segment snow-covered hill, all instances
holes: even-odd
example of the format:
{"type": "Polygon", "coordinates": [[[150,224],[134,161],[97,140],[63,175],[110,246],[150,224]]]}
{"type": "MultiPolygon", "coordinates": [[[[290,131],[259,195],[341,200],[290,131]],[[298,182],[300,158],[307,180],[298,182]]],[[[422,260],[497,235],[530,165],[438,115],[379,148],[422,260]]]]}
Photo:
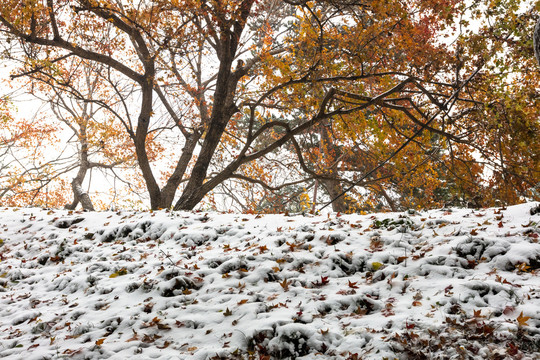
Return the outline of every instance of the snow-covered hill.
{"type": "Polygon", "coordinates": [[[530,203],[503,209],[460,209],[368,215],[330,216],[241,215],[180,212],[118,212],[86,213],[32,209],[0,209],[0,358],[5,359],[282,359],[287,358],[320,359],[458,359],[540,359],[540,215],[529,213],[537,204],[530,203]]]}

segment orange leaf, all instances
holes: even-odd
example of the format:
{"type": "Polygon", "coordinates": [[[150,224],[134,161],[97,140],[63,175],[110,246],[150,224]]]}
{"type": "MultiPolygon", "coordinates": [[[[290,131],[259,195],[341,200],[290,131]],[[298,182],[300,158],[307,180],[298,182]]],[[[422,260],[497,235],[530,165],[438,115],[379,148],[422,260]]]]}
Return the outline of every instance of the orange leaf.
{"type": "Polygon", "coordinates": [[[94,343],[99,346],[102,345],[105,340],[105,338],[102,338],[98,340],[94,343]]]}
{"type": "Polygon", "coordinates": [[[127,340],[126,341],[126,342],[135,341],[139,339],[138,336],[137,332],[136,331],[132,329],[133,333],[134,333],[133,337],[127,340]]]}
{"type": "Polygon", "coordinates": [[[282,287],[285,292],[287,292],[289,289],[289,285],[292,283],[289,281],[286,280],[288,279],[284,279],[283,282],[279,282],[280,286],[282,287]]]}
{"type": "Polygon", "coordinates": [[[485,317],[481,315],[481,310],[473,310],[474,316],[476,318],[482,318],[485,317]]]}
{"type": "Polygon", "coordinates": [[[525,316],[524,317],[523,312],[521,312],[517,319],[519,326],[528,326],[527,322],[530,318],[531,317],[525,316]]]}

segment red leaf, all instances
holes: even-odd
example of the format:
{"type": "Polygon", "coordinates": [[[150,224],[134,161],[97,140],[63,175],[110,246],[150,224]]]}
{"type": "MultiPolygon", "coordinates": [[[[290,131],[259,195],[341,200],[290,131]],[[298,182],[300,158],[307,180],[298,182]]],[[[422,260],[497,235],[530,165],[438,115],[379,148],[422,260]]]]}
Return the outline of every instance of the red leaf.
{"type": "Polygon", "coordinates": [[[504,310],[503,309],[503,313],[504,315],[508,315],[514,312],[515,310],[516,309],[512,306],[508,306],[510,305],[506,306],[504,310]]]}

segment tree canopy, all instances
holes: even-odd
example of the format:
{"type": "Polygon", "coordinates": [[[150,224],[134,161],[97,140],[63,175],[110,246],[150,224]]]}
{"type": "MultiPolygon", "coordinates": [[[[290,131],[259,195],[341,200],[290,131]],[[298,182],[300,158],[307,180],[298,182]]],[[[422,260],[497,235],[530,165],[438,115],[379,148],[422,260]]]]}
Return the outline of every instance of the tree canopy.
{"type": "MultiPolygon", "coordinates": [[[[18,65],[11,78],[52,106],[50,124],[68,126],[76,137],[72,208],[87,193],[80,189],[90,167],[123,172],[132,191],[140,193],[143,186],[151,208],[193,209],[203,202],[207,208],[224,209],[234,207],[243,211],[307,211],[321,199],[332,200],[333,210],[346,212],[386,208],[430,207],[448,203],[469,203],[478,206],[517,202],[538,196],[539,172],[539,70],[534,58],[532,35],[540,4],[519,0],[486,0],[471,2],[456,0],[322,0],[318,1],[290,0],[127,0],[5,0],[0,7],[0,29],[3,58],[18,65]]],[[[15,198],[21,191],[0,183],[0,188],[9,188],[0,202],[15,198]]],[[[46,176],[50,181],[62,178],[52,162],[46,176]]],[[[12,120],[4,120],[4,125],[30,134],[35,122],[25,131],[12,120]]],[[[43,187],[26,188],[35,197],[43,187]]],[[[65,194],[55,205],[66,204],[65,194]]],[[[14,175],[0,181],[13,182],[14,175]]]]}

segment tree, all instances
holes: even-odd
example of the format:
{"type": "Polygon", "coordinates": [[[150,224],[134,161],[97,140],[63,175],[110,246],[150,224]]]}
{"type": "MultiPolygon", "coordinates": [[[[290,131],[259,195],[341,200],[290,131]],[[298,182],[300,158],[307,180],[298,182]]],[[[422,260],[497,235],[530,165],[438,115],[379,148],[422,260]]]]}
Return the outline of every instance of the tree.
{"type": "MultiPolygon", "coordinates": [[[[7,44],[6,56],[23,61],[26,73],[45,72],[52,78],[58,78],[57,69],[72,57],[103,66],[108,74],[107,93],[115,96],[98,99],[113,112],[124,111],[124,127],[133,144],[139,169],[147,188],[152,208],[167,208],[192,209],[208,194],[231,180],[264,186],[264,193],[305,182],[311,187],[317,179],[331,196],[358,182],[369,193],[382,195],[390,203],[406,199],[408,188],[415,199],[414,189],[426,188],[434,194],[438,176],[462,178],[464,184],[480,183],[484,161],[506,169],[509,158],[487,150],[492,129],[480,117],[488,104],[484,86],[489,78],[499,79],[489,68],[500,40],[493,38],[492,49],[482,48],[481,55],[474,54],[478,34],[463,35],[454,47],[440,42],[440,36],[457,24],[462,27],[466,11],[475,16],[484,8],[455,0],[403,1],[294,1],[216,0],[148,1],[60,0],[34,1],[7,0],[0,12],[0,25],[7,44]],[[150,142],[166,143],[170,170],[162,180],[153,168],[150,142]],[[294,165],[282,162],[283,156],[295,156],[294,165]],[[319,149],[318,157],[310,157],[306,149],[319,149]],[[280,177],[268,172],[278,166],[281,170],[280,177]],[[256,172],[265,172],[264,181],[256,172]],[[474,158],[479,151],[483,160],[474,158]]],[[[507,12],[505,4],[487,1],[489,11],[516,13],[517,0],[507,12]]],[[[339,204],[346,211],[357,200],[339,204]]],[[[533,182],[536,172],[524,183],[524,190],[533,182]]],[[[424,196],[426,203],[434,196],[424,196]]]]}
{"type": "MultiPolygon", "coordinates": [[[[75,209],[80,202],[84,210],[94,210],[94,206],[88,192],[83,189],[83,183],[89,171],[96,169],[109,172],[115,177],[125,182],[116,170],[125,167],[133,167],[135,163],[133,144],[122,127],[127,121],[118,112],[112,111],[110,103],[104,103],[101,99],[111,97],[103,85],[108,82],[107,74],[104,67],[98,63],[90,63],[73,57],[68,61],[58,64],[54,68],[54,76],[44,69],[35,69],[28,73],[23,73],[30,83],[25,86],[30,87],[33,95],[50,105],[54,120],[65,126],[70,134],[70,141],[75,149],[73,153],[73,169],[78,168],[75,176],[70,183],[73,194],[73,201],[65,206],[68,209],[75,209]]],[[[150,140],[149,147],[153,147],[150,140]]]]}

